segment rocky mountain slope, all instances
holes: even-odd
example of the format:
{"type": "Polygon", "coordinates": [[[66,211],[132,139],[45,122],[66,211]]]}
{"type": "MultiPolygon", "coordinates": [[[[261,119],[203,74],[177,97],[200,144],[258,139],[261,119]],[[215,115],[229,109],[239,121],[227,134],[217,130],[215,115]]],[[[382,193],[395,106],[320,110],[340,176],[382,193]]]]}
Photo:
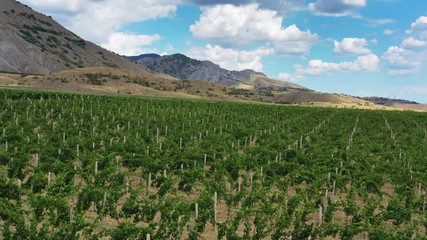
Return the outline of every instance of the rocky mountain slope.
{"type": "Polygon", "coordinates": [[[40,74],[44,74],[68,69],[90,67],[117,67],[131,69],[142,69],[143,67],[123,57],[102,48],[90,42],[86,41],[64,28],[50,17],[34,11],[30,8],[14,0],[0,0],[0,71],[40,74]]]}
{"type": "Polygon", "coordinates": [[[162,56],[154,53],[150,53],[148,54],[142,54],[138,56],[128,56],[129,59],[133,61],[137,62],[145,58],[152,58],[154,59],[159,58],[162,56]]]}
{"type": "Polygon", "coordinates": [[[380,97],[365,97],[367,98],[363,98],[363,99],[374,103],[380,105],[388,106],[392,106],[395,104],[409,104],[418,105],[419,103],[412,101],[401,99],[395,99],[380,97]]]}
{"type": "Polygon", "coordinates": [[[234,86],[235,88],[242,89],[258,90],[262,91],[279,92],[298,92],[313,91],[300,85],[293,83],[278,80],[270,78],[260,75],[252,75],[250,79],[246,81],[234,86]]]}
{"type": "MultiPolygon", "coordinates": [[[[234,86],[245,89],[249,88],[256,89],[260,86],[263,88],[276,85],[284,88],[290,86],[291,84],[283,82],[267,78],[265,74],[251,70],[236,71],[232,71],[221,68],[220,66],[210,61],[201,61],[190,58],[182,54],[167,55],[163,56],[149,54],[145,54],[140,56],[130,58],[156,72],[164,73],[183,80],[203,80],[226,86],[234,86]],[[257,85],[253,83],[262,81],[262,84],[257,85]],[[269,82],[274,82],[274,84],[267,83],[269,82]]],[[[304,89],[296,84],[292,86],[296,89],[304,89]]],[[[274,86],[271,90],[278,90],[274,86]]]]}
{"type": "Polygon", "coordinates": [[[403,99],[396,99],[380,97],[374,97],[376,96],[372,97],[368,97],[362,98],[362,99],[370,102],[377,105],[385,106],[394,108],[399,109],[407,110],[422,111],[427,111],[427,104],[421,104],[417,102],[403,99]]]}

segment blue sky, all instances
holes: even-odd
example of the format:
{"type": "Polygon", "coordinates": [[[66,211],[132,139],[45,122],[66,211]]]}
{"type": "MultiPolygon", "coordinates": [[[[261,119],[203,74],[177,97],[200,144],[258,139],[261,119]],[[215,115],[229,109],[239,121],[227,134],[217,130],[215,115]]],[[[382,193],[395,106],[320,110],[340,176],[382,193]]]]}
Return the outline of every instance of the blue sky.
{"type": "Polygon", "coordinates": [[[249,68],[266,73],[270,77],[297,83],[318,91],[342,93],[359,96],[377,96],[403,98],[427,104],[427,1],[423,0],[239,0],[232,1],[222,0],[27,0],[21,0],[26,4],[39,11],[49,15],[74,32],[84,38],[122,55],[136,55],[144,53],[172,54],[181,53],[202,60],[210,60],[230,70],[240,70],[249,68]]]}

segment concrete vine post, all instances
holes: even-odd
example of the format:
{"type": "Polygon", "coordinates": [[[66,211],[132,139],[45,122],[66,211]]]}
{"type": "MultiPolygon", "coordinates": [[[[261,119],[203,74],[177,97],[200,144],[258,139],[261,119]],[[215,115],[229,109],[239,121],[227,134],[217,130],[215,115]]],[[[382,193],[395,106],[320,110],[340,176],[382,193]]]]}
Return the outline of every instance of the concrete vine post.
{"type": "Polygon", "coordinates": [[[217,192],[215,192],[214,195],[214,221],[216,224],[217,220],[217,201],[218,195],[217,197],[217,192]]]}
{"type": "Polygon", "coordinates": [[[151,186],[152,180],[152,178],[151,180],[152,176],[150,172],[148,178],[147,193],[149,194],[151,186]]]}

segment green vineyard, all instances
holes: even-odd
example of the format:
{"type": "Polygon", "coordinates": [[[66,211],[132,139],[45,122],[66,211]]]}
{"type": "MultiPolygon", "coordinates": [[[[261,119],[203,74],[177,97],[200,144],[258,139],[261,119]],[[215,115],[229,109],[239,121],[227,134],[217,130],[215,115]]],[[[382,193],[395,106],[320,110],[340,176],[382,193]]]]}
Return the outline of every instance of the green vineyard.
{"type": "Polygon", "coordinates": [[[427,160],[427,118],[426,113],[323,108],[189,100],[67,94],[32,91],[0,90],[0,238],[7,239],[426,239],[427,216],[426,212],[427,160]]]}

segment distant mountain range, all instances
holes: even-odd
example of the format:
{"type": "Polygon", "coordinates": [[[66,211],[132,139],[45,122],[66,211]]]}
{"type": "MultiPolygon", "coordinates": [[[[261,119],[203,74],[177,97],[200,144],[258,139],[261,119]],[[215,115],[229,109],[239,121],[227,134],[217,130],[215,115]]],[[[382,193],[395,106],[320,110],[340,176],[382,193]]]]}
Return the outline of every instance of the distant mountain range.
{"type": "Polygon", "coordinates": [[[218,65],[210,61],[201,61],[190,58],[182,54],[178,54],[161,56],[154,54],[144,54],[137,57],[131,57],[131,59],[141,64],[154,71],[164,73],[183,80],[204,80],[226,86],[232,86],[248,80],[253,76],[258,75],[265,77],[263,73],[256,72],[252,70],[234,71],[227,70],[222,68],[218,65]]]}
{"type": "Polygon", "coordinates": [[[0,70],[3,71],[25,73],[44,74],[68,69],[90,67],[112,67],[132,69],[143,69],[143,67],[134,63],[126,58],[106,50],[90,42],[86,41],[64,28],[50,17],[44,15],[34,11],[29,7],[14,0],[0,0],[0,70]]]}
{"type": "Polygon", "coordinates": [[[401,99],[395,99],[380,97],[366,97],[362,99],[375,103],[379,105],[389,106],[393,106],[395,104],[419,104],[418,102],[401,99]]]}
{"type": "Polygon", "coordinates": [[[129,57],[129,58],[134,61],[145,66],[153,71],[162,73],[184,80],[203,80],[226,86],[233,86],[238,88],[277,91],[285,92],[288,91],[306,91],[307,89],[299,85],[273,79],[269,78],[263,73],[248,69],[240,71],[234,71],[225,69],[210,61],[202,61],[190,58],[182,54],[177,54],[161,56],[156,54],[142,54],[144,55],[129,57]]]}

